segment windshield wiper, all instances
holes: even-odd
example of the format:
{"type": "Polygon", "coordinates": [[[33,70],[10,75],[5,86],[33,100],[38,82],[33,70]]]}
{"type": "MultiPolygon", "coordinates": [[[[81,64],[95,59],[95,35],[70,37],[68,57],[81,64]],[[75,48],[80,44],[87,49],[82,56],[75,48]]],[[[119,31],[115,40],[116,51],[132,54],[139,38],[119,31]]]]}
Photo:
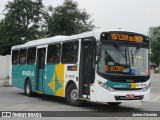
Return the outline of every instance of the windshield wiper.
{"type": "Polygon", "coordinates": [[[127,66],[128,61],[127,60],[127,56],[126,47],[125,49],[125,54],[126,64],[127,66]]]}
{"type": "Polygon", "coordinates": [[[123,52],[121,48],[115,43],[114,42],[114,46],[120,54],[124,57],[126,61],[126,66],[128,61],[127,56],[127,52],[125,47],[125,54],[123,54],[123,52]]]}
{"type": "Polygon", "coordinates": [[[132,65],[134,66],[134,60],[136,57],[140,49],[140,47],[137,47],[134,53],[134,56],[133,53],[132,48],[131,51],[132,65]]]}
{"type": "Polygon", "coordinates": [[[134,58],[133,53],[131,48],[131,52],[132,62],[132,67],[134,67],[134,58]]]}

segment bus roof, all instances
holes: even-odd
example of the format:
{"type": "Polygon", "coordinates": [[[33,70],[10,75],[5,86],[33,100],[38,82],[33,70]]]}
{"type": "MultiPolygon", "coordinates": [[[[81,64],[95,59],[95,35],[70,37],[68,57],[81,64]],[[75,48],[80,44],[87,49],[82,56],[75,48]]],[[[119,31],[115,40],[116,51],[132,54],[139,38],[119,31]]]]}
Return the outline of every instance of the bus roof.
{"type": "Polygon", "coordinates": [[[21,48],[26,47],[36,46],[43,45],[51,43],[61,42],[69,40],[80,39],[81,38],[90,37],[94,35],[92,31],[91,32],[87,32],[80,34],[68,36],[64,36],[60,35],[52,37],[39,39],[30,41],[25,43],[25,44],[13,46],[12,49],[17,49],[21,48]]]}
{"type": "Polygon", "coordinates": [[[95,37],[98,42],[100,39],[100,34],[103,32],[109,32],[118,31],[122,31],[123,33],[123,30],[111,30],[113,31],[109,30],[111,31],[107,30],[97,30],[99,31],[95,30],[97,31],[92,31],[86,32],[79,34],[68,36],[64,36],[60,35],[52,37],[39,39],[30,41],[25,43],[25,44],[13,46],[12,49],[16,49],[28,47],[34,46],[38,46],[47,44],[51,43],[62,42],[64,41],[77,39],[91,37],[95,37]]]}

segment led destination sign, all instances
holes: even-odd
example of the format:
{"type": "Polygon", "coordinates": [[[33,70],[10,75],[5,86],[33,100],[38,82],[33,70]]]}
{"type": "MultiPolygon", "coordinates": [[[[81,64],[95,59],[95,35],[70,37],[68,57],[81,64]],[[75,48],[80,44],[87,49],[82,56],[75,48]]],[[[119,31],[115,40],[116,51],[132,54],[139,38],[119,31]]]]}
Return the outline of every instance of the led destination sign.
{"type": "Polygon", "coordinates": [[[105,71],[116,72],[123,72],[124,66],[117,66],[113,65],[115,66],[105,65],[107,66],[104,66],[105,71]]]}
{"type": "Polygon", "coordinates": [[[135,42],[143,42],[143,37],[138,35],[134,35],[122,34],[115,33],[111,33],[111,39],[114,40],[124,41],[135,42]]]}
{"type": "Polygon", "coordinates": [[[119,41],[137,43],[145,43],[149,44],[149,38],[146,36],[141,34],[129,32],[115,31],[111,31],[113,32],[103,32],[101,35],[101,42],[112,41],[119,41]]]}
{"type": "MultiPolygon", "coordinates": [[[[105,71],[108,72],[113,72],[122,73],[126,73],[126,74],[130,73],[130,70],[128,66],[118,65],[105,65],[104,68],[105,71]]],[[[132,68],[131,71],[133,73],[131,73],[133,76],[135,72],[132,68]]]]}

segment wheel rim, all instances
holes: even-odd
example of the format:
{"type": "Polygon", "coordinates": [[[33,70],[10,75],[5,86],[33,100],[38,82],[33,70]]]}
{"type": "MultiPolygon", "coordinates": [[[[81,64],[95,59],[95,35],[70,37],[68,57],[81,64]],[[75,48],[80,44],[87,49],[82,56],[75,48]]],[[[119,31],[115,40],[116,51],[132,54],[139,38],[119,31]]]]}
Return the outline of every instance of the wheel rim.
{"type": "Polygon", "coordinates": [[[77,89],[73,89],[75,90],[72,90],[70,95],[71,99],[73,102],[77,100],[78,98],[78,93],[77,89]]]}
{"type": "Polygon", "coordinates": [[[27,84],[26,88],[26,92],[28,95],[30,91],[30,87],[28,83],[27,84]]]}

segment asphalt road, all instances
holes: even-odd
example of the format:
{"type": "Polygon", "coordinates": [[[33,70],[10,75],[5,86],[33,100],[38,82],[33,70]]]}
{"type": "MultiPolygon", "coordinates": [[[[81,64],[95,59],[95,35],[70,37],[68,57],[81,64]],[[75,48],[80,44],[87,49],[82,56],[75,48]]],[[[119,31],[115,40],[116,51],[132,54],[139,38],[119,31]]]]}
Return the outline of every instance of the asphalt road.
{"type": "MultiPolygon", "coordinates": [[[[95,103],[88,102],[86,103],[81,107],[77,107],[71,106],[66,103],[65,99],[57,97],[45,95],[37,95],[33,97],[29,97],[25,96],[23,90],[13,87],[0,87],[0,111],[82,111],[78,113],[80,113],[84,111],[88,112],[86,111],[104,111],[99,116],[106,114],[107,112],[111,112],[113,113],[113,117],[117,112],[131,112],[156,111],[160,111],[160,75],[156,74],[153,74],[151,77],[151,96],[150,101],[146,102],[144,102],[122,103],[121,105],[114,107],[107,104],[95,103]],[[115,113],[114,115],[114,111],[116,111],[115,113]]],[[[95,112],[93,113],[88,114],[91,115],[90,117],[96,116],[96,114],[95,112]]],[[[78,115],[81,116],[81,115],[82,114],[78,115]]]]}

